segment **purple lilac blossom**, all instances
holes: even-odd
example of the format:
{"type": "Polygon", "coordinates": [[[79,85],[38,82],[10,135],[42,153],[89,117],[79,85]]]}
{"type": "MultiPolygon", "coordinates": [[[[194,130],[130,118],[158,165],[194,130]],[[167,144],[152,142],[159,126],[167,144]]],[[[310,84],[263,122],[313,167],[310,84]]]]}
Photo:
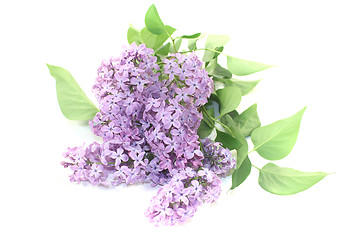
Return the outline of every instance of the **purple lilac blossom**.
{"type": "MultiPolygon", "coordinates": [[[[202,117],[199,107],[205,103],[213,90],[213,81],[202,68],[202,63],[195,54],[184,55],[179,53],[172,54],[159,65],[152,49],[146,48],[144,44],[138,45],[132,44],[123,51],[119,57],[104,60],[98,70],[98,75],[93,90],[100,106],[100,110],[89,123],[95,135],[100,136],[105,143],[100,145],[101,153],[99,163],[112,170],[114,174],[112,183],[116,185],[124,182],[128,184],[144,181],[150,182],[154,185],[167,183],[170,178],[170,172],[174,169],[184,168],[188,166],[196,168],[202,164],[203,155],[200,149],[200,143],[197,133],[202,117]],[[134,174],[141,174],[138,178],[128,178],[134,174]]],[[[101,169],[94,167],[94,171],[99,171],[91,176],[98,176],[101,169]]],[[[91,181],[95,184],[101,184],[101,181],[91,181]]],[[[76,178],[81,180],[90,181],[86,178],[76,178]]]]}
{"type": "Polygon", "coordinates": [[[149,208],[146,210],[145,214],[151,222],[155,223],[156,226],[163,225],[172,225],[184,222],[192,217],[196,211],[198,206],[202,205],[202,203],[212,203],[218,198],[221,192],[221,179],[214,173],[210,170],[201,168],[198,172],[188,167],[184,169],[172,171],[172,177],[169,183],[159,189],[156,196],[152,198],[149,208]],[[206,174],[199,175],[199,173],[205,170],[206,174]]]}
{"type": "Polygon", "coordinates": [[[204,138],[206,139],[201,139],[201,141],[203,148],[204,158],[203,163],[203,167],[204,167],[212,171],[216,174],[221,177],[224,177],[229,174],[231,169],[233,169],[236,165],[236,160],[232,155],[229,149],[225,148],[222,147],[221,143],[212,141],[208,138],[204,138]]]}
{"type": "MultiPolygon", "coordinates": [[[[145,214],[151,222],[154,222],[157,226],[162,225],[172,225],[186,221],[193,216],[199,206],[203,203],[212,203],[219,197],[221,190],[221,181],[219,177],[225,177],[236,164],[236,160],[232,156],[230,150],[221,146],[221,143],[211,141],[208,137],[200,140],[202,145],[203,155],[202,166],[196,169],[188,167],[184,169],[176,170],[172,171],[172,178],[168,184],[159,189],[156,196],[152,198],[150,205],[145,214]]],[[[186,152],[191,154],[191,151],[186,152]]]]}
{"type": "Polygon", "coordinates": [[[171,225],[184,221],[193,216],[198,206],[205,202],[214,202],[218,197],[221,190],[221,181],[217,175],[222,176],[226,175],[235,165],[229,150],[223,148],[217,143],[213,143],[210,139],[200,140],[197,133],[202,117],[199,107],[205,104],[213,89],[213,81],[202,67],[202,63],[195,54],[184,55],[179,53],[171,54],[159,65],[152,49],[146,48],[144,44],[138,45],[132,44],[118,57],[104,60],[98,70],[98,75],[93,90],[100,106],[100,110],[89,123],[95,135],[99,136],[104,140],[102,144],[94,142],[86,147],[82,146],[69,149],[64,155],[68,162],[62,162],[63,166],[70,168],[73,172],[69,180],[78,182],[87,181],[94,185],[117,185],[122,183],[131,184],[141,182],[149,182],[153,185],[164,185],[153,199],[149,208],[146,213],[150,220],[159,224],[171,225]],[[203,145],[203,152],[199,146],[203,145]]]}

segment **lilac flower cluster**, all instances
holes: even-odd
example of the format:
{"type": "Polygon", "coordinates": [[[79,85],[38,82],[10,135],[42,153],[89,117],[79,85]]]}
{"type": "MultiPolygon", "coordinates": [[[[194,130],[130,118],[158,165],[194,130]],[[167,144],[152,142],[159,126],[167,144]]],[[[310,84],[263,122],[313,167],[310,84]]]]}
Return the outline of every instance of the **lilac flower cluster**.
{"type": "Polygon", "coordinates": [[[209,139],[199,140],[197,133],[202,117],[199,107],[206,103],[208,98],[213,90],[213,81],[202,67],[202,63],[195,54],[184,55],[179,53],[171,54],[159,63],[154,55],[154,51],[143,45],[132,44],[123,51],[120,56],[103,61],[98,70],[98,76],[93,89],[101,109],[89,123],[95,135],[100,136],[103,142],[68,149],[64,156],[69,161],[62,163],[64,167],[69,167],[73,172],[69,180],[78,182],[87,181],[94,185],[117,185],[122,183],[131,184],[142,182],[149,182],[153,185],[164,185],[153,199],[146,215],[154,222],[161,222],[167,225],[184,221],[193,215],[199,205],[203,202],[212,202],[219,196],[221,188],[221,181],[217,175],[224,176],[235,165],[229,150],[223,148],[209,139]]]}
{"type": "MultiPolygon", "coordinates": [[[[98,71],[98,76],[93,88],[101,109],[90,123],[93,133],[103,138],[104,143],[99,145],[100,149],[97,161],[104,168],[109,169],[103,174],[114,173],[112,184],[116,185],[124,182],[128,184],[147,181],[157,184],[166,184],[170,179],[170,171],[188,166],[196,168],[201,165],[203,154],[200,150],[200,142],[196,133],[203,115],[197,108],[205,103],[213,90],[212,80],[202,68],[202,63],[195,54],[184,55],[177,53],[170,56],[159,63],[153,55],[153,50],[148,48],[143,44],[139,46],[132,44],[118,57],[103,61],[98,71]]],[[[86,163],[82,168],[87,169],[93,167],[93,162],[89,156],[79,153],[86,163]]],[[[92,155],[92,149],[75,148],[92,155]]],[[[93,181],[89,182],[102,184],[103,181],[93,181]]],[[[72,157],[73,152],[65,154],[72,157]]],[[[80,170],[73,171],[77,175],[80,170]]],[[[72,162],[79,168],[78,163],[72,162]]]]}
{"type": "Polygon", "coordinates": [[[227,148],[223,148],[220,142],[214,142],[209,139],[210,138],[206,138],[201,140],[202,145],[204,154],[203,167],[207,168],[214,172],[216,174],[221,177],[224,177],[230,173],[230,170],[234,168],[236,164],[236,160],[232,156],[231,152],[227,148]]]}
{"type": "Polygon", "coordinates": [[[161,225],[172,225],[186,221],[193,216],[198,207],[203,203],[212,203],[219,197],[221,190],[221,179],[212,171],[206,168],[200,168],[197,172],[188,167],[185,169],[173,171],[173,177],[169,183],[158,190],[157,195],[152,198],[150,205],[145,214],[148,218],[158,226],[161,225]]]}

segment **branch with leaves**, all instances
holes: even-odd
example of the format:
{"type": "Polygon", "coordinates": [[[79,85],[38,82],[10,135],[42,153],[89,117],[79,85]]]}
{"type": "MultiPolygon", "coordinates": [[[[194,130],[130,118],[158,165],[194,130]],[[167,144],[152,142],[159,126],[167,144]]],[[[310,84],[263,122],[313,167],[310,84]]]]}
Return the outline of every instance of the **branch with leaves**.
{"type": "MultiPolygon", "coordinates": [[[[325,177],[329,173],[319,172],[303,172],[289,168],[280,167],[271,162],[260,168],[252,164],[250,154],[256,152],[265,159],[271,161],[283,159],[290,153],[294,146],[299,132],[301,120],[305,111],[306,107],[291,116],[262,127],[257,111],[257,103],[251,106],[240,114],[237,110],[243,97],[247,95],[261,80],[255,80],[249,81],[233,78],[233,74],[240,77],[268,69],[271,65],[241,59],[224,53],[224,47],[230,38],[224,35],[207,35],[200,33],[173,37],[176,29],[163,23],[155,6],[151,5],[145,16],[145,27],[139,30],[130,24],[127,34],[128,43],[143,49],[143,44],[153,52],[150,58],[156,59],[153,63],[156,69],[147,73],[152,74],[158,70],[159,74],[150,77],[159,77],[159,81],[167,82],[166,87],[176,89],[169,95],[173,97],[182,94],[186,96],[177,98],[182,108],[188,105],[186,94],[194,94],[193,90],[186,81],[184,75],[181,79],[179,73],[173,73],[172,78],[168,75],[161,73],[169,69],[169,62],[175,58],[180,59],[188,53],[203,52],[203,69],[213,82],[222,86],[210,93],[205,105],[198,104],[197,109],[201,114],[198,127],[194,129],[200,139],[199,147],[205,157],[206,150],[218,152],[218,156],[227,157],[220,149],[218,143],[228,150],[236,152],[236,163],[232,172],[232,183],[231,190],[235,189],[247,179],[253,167],[259,171],[258,183],[265,190],[273,194],[286,195],[298,193],[310,187],[325,177]],[[227,68],[220,65],[217,60],[222,57],[226,57],[227,68]],[[205,38],[205,47],[199,49],[196,45],[205,38]],[[214,145],[209,144],[207,139],[213,135],[214,145]],[[254,148],[249,151],[248,141],[252,141],[254,148]],[[182,87],[188,87],[188,93],[182,92],[182,87]],[[187,49],[182,49],[184,41],[187,41],[187,49]],[[208,144],[204,148],[203,143],[208,144]]],[[[99,118],[99,109],[87,97],[68,71],[59,67],[48,65],[51,74],[56,80],[56,87],[59,104],[63,114],[70,120],[90,120],[94,118],[99,118]]],[[[193,173],[188,176],[185,186],[189,188],[193,184],[192,189],[201,179],[202,188],[208,187],[212,184],[206,174],[211,174],[205,168],[194,165],[193,173]]],[[[122,89],[130,89],[128,95],[136,91],[142,93],[149,83],[148,79],[141,79],[141,73],[131,80],[132,84],[122,89]],[[136,89],[132,85],[138,84],[136,89]]],[[[126,115],[131,115],[130,109],[133,100],[128,97],[121,100],[111,100],[111,109],[121,101],[127,104],[126,115]]],[[[133,161],[138,156],[130,153],[128,157],[124,155],[127,150],[117,151],[117,156],[125,162],[133,161]]],[[[115,73],[115,67],[110,67],[106,73],[108,78],[116,78],[116,81],[128,81],[131,77],[125,80],[115,73]]],[[[107,126],[107,122],[98,120],[94,127],[99,124],[116,135],[120,130],[113,131],[117,126],[107,126]]],[[[184,213],[174,213],[175,205],[163,215],[168,219],[184,213]]],[[[170,129],[169,132],[158,138],[172,144],[170,129]]],[[[183,198],[178,202],[179,206],[185,206],[189,199],[183,198]]],[[[156,153],[144,155],[147,161],[151,161],[156,153]]],[[[159,106],[158,99],[148,99],[155,106],[159,106]]],[[[188,155],[200,154],[196,149],[187,148],[194,152],[188,155]]],[[[173,63],[183,67],[186,63],[177,62],[173,63]]],[[[152,212],[148,214],[154,219],[157,215],[152,212]]],[[[140,65],[135,53],[136,65],[140,65]]],[[[111,161],[112,165],[117,166],[117,162],[111,161]]],[[[126,96],[120,91],[117,95],[126,96]]],[[[151,128],[152,124],[148,122],[147,127],[151,128]]],[[[106,96],[103,91],[100,98],[106,96]]],[[[96,164],[102,165],[102,160],[96,164]]],[[[108,95],[113,96],[111,90],[108,95]]],[[[227,163],[232,162],[227,158],[227,163]]],[[[106,84],[106,88],[112,87],[106,84]]]]}

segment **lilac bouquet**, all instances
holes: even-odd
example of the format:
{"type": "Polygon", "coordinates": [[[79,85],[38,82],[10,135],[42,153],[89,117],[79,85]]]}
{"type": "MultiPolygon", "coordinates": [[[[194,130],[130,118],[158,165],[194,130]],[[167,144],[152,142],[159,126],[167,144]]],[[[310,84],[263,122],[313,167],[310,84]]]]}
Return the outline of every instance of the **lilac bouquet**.
{"type": "Polygon", "coordinates": [[[271,66],[229,56],[223,53],[224,46],[230,38],[222,35],[207,35],[205,48],[197,48],[197,41],[205,38],[203,34],[184,35],[173,38],[174,28],[163,24],[153,4],[145,15],[146,27],[139,31],[130,25],[127,36],[129,44],[119,56],[106,59],[101,63],[93,89],[99,108],[90,101],[68,71],[59,67],[48,65],[51,74],[56,80],[57,93],[60,107],[64,115],[71,120],[88,120],[93,133],[102,139],[102,143],[94,142],[86,146],[69,147],[64,154],[66,160],[61,163],[66,168],[71,169],[70,182],[89,182],[93,185],[106,186],[114,186],[122,184],[149,183],[152,187],[160,186],[144,215],[157,225],[172,225],[183,222],[192,217],[201,204],[215,202],[221,191],[221,178],[232,175],[232,189],[238,187],[249,175],[252,166],[259,170],[259,183],[262,188],[271,193],[282,195],[292,194],[305,190],[326,176],[323,172],[302,172],[289,168],[282,168],[270,162],[261,169],[250,163],[249,154],[254,151],[267,160],[278,160],[289,154],[295,143],[305,108],[292,116],[269,125],[261,127],[255,104],[240,114],[236,110],[243,96],[256,86],[259,81],[243,81],[233,78],[233,74],[242,76],[263,70],[271,66]],[[224,54],[227,58],[227,69],[218,64],[217,59],[224,54]],[[183,39],[188,40],[188,50],[179,51],[183,39]],[[254,149],[248,152],[247,137],[254,143],[254,149]],[[204,51],[202,61],[195,52],[200,50],[204,51]],[[221,87],[214,88],[214,81],[221,87]]]}

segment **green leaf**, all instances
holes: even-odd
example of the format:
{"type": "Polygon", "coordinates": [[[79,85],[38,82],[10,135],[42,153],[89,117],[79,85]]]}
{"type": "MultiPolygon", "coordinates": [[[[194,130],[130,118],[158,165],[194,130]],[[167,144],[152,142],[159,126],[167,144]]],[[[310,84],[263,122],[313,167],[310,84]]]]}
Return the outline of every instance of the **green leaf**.
{"type": "Polygon", "coordinates": [[[200,37],[201,33],[195,33],[197,34],[187,35],[183,35],[180,37],[187,39],[194,39],[200,37]]]}
{"type": "Polygon", "coordinates": [[[213,115],[213,116],[211,117],[216,118],[220,116],[221,103],[220,100],[218,96],[214,94],[210,94],[212,95],[208,98],[208,102],[203,106],[207,109],[208,114],[210,110],[213,115]]]}
{"type": "MultiPolygon", "coordinates": [[[[230,37],[225,35],[208,35],[208,36],[205,43],[205,48],[214,50],[217,48],[223,47],[230,39],[230,37]]],[[[208,62],[209,61],[213,58],[215,57],[215,52],[206,50],[204,53],[203,60],[204,62],[208,62]]]]}
{"type": "Polygon", "coordinates": [[[211,75],[213,79],[213,81],[218,81],[216,82],[224,83],[224,85],[229,86],[236,86],[230,79],[219,76],[211,75]]]}
{"type": "Polygon", "coordinates": [[[197,49],[196,42],[199,40],[197,39],[190,39],[188,42],[188,49],[191,51],[193,51],[197,49]]]}
{"type": "Polygon", "coordinates": [[[205,48],[214,49],[218,47],[223,47],[230,39],[230,37],[226,35],[208,35],[208,36],[205,43],[205,48]]]}
{"type": "Polygon", "coordinates": [[[230,112],[220,118],[220,120],[223,124],[228,125],[230,124],[227,119],[228,119],[228,115],[232,119],[236,128],[238,129],[240,128],[239,124],[239,120],[237,118],[239,117],[239,113],[235,110],[234,110],[230,112]]]}
{"type": "Polygon", "coordinates": [[[155,47],[156,41],[156,37],[159,35],[152,34],[145,26],[140,32],[140,37],[143,43],[149,48],[150,48],[154,49],[155,47]]]}
{"type": "Polygon", "coordinates": [[[152,33],[156,35],[160,35],[161,34],[165,31],[165,27],[162,21],[154,4],[152,4],[148,10],[145,16],[145,24],[147,29],[152,33]]]}
{"type": "Polygon", "coordinates": [[[155,50],[159,49],[164,42],[169,38],[169,35],[172,35],[175,31],[176,29],[171,27],[171,26],[166,25],[165,27],[166,31],[159,35],[152,34],[146,27],[141,30],[140,35],[141,40],[143,41],[148,48],[151,48],[155,50]]]}
{"type": "Polygon", "coordinates": [[[232,174],[232,185],[230,189],[231,190],[235,189],[237,187],[244,182],[249,175],[251,171],[251,164],[250,159],[246,156],[245,160],[244,160],[239,168],[235,169],[235,170],[232,174]]]}
{"type": "MultiPolygon", "coordinates": [[[[237,111],[236,110],[232,111],[227,114],[228,115],[232,118],[238,131],[244,137],[249,137],[253,130],[259,127],[260,127],[261,123],[258,116],[257,109],[257,104],[254,104],[251,106],[239,115],[237,111]]],[[[228,123],[226,116],[226,115],[221,117],[221,122],[227,125],[228,123]]]]}
{"type": "Polygon", "coordinates": [[[209,64],[207,69],[209,74],[215,76],[222,78],[230,78],[232,77],[232,73],[218,64],[216,61],[216,59],[212,59],[209,64]]]}
{"type": "Polygon", "coordinates": [[[134,41],[138,46],[141,43],[140,32],[131,25],[130,24],[127,34],[127,39],[129,44],[133,43],[134,41]]]}
{"type": "Polygon", "coordinates": [[[294,115],[288,118],[280,120],[269,125],[258,128],[252,131],[251,138],[254,145],[254,149],[264,158],[270,160],[278,160],[283,158],[288,155],[291,151],[296,141],[298,134],[301,120],[306,107],[294,115]]]}
{"type": "Polygon", "coordinates": [[[223,52],[224,48],[222,45],[221,47],[217,47],[216,46],[215,51],[219,51],[217,52],[215,52],[213,58],[217,58],[220,53],[223,52]]]}
{"type": "Polygon", "coordinates": [[[175,40],[175,47],[174,49],[174,45],[171,44],[170,47],[170,53],[174,53],[179,51],[182,41],[182,38],[181,37],[175,40]]]}
{"type": "Polygon", "coordinates": [[[265,190],[271,193],[281,195],[289,195],[297,193],[305,190],[312,186],[324,178],[329,173],[319,172],[303,172],[289,168],[280,167],[272,163],[269,163],[260,170],[259,178],[258,181],[260,186],[265,190]]]}
{"type": "Polygon", "coordinates": [[[229,123],[227,125],[235,139],[241,144],[240,148],[237,148],[237,167],[241,166],[242,163],[248,154],[248,145],[246,140],[240,133],[234,121],[229,114],[226,114],[227,123],[229,123]]]}
{"type": "Polygon", "coordinates": [[[220,100],[221,105],[220,112],[220,116],[224,116],[223,115],[236,109],[240,103],[242,94],[240,89],[236,87],[230,86],[226,86],[222,89],[220,89],[216,91],[216,93],[220,100]]]}
{"type": "Polygon", "coordinates": [[[156,40],[154,48],[157,49],[168,39],[169,39],[169,38],[176,30],[176,29],[168,25],[165,25],[165,32],[160,35],[159,34],[156,38],[156,40]]]}
{"type": "Polygon", "coordinates": [[[199,127],[197,131],[198,136],[199,134],[200,139],[203,139],[209,136],[212,132],[214,128],[209,126],[205,121],[203,118],[202,120],[199,127]]]}
{"type": "Polygon", "coordinates": [[[155,53],[156,54],[164,56],[167,56],[169,54],[170,48],[170,43],[168,43],[164,45],[159,48],[155,53]]]}
{"type": "Polygon", "coordinates": [[[261,123],[258,116],[257,109],[257,104],[255,104],[251,106],[246,110],[236,117],[234,119],[235,123],[236,122],[240,132],[242,136],[247,137],[251,134],[253,130],[259,127],[260,127],[261,123]]]}
{"type": "Polygon", "coordinates": [[[227,56],[227,64],[229,71],[236,75],[241,76],[248,75],[268,68],[272,66],[270,65],[264,64],[246,60],[240,59],[235,57],[227,56]]]}
{"type": "Polygon", "coordinates": [[[197,48],[196,44],[198,40],[202,39],[202,37],[203,39],[205,35],[204,34],[200,34],[196,39],[189,39],[188,42],[188,49],[191,51],[198,49],[197,48]]]}
{"type": "Polygon", "coordinates": [[[62,112],[64,116],[71,120],[78,120],[82,121],[84,120],[88,120],[94,117],[99,110],[88,98],[70,73],[66,70],[60,67],[55,66],[47,64],[51,75],[55,78],[56,82],[56,88],[58,101],[62,112]]]}
{"type": "Polygon", "coordinates": [[[215,70],[217,63],[217,59],[211,59],[210,61],[205,63],[205,69],[211,76],[214,70],[215,70]]]}
{"type": "Polygon", "coordinates": [[[262,79],[258,80],[248,81],[243,81],[232,78],[232,84],[240,88],[242,93],[242,96],[244,96],[250,92],[261,80],[262,79]]]}
{"type": "Polygon", "coordinates": [[[200,124],[200,126],[197,132],[198,132],[199,137],[203,139],[204,138],[210,135],[214,128],[215,121],[208,117],[207,114],[208,114],[213,118],[217,117],[219,116],[220,106],[220,101],[216,95],[212,94],[208,100],[208,101],[204,106],[206,113],[202,110],[203,116],[203,118],[200,124]]]}
{"type": "Polygon", "coordinates": [[[222,146],[229,149],[229,150],[238,149],[242,146],[240,142],[230,135],[224,132],[217,130],[216,129],[217,135],[215,140],[216,142],[220,142],[224,145],[222,146]]]}
{"type": "Polygon", "coordinates": [[[205,50],[203,58],[203,62],[208,62],[212,59],[215,58],[215,52],[211,51],[205,50]]]}

